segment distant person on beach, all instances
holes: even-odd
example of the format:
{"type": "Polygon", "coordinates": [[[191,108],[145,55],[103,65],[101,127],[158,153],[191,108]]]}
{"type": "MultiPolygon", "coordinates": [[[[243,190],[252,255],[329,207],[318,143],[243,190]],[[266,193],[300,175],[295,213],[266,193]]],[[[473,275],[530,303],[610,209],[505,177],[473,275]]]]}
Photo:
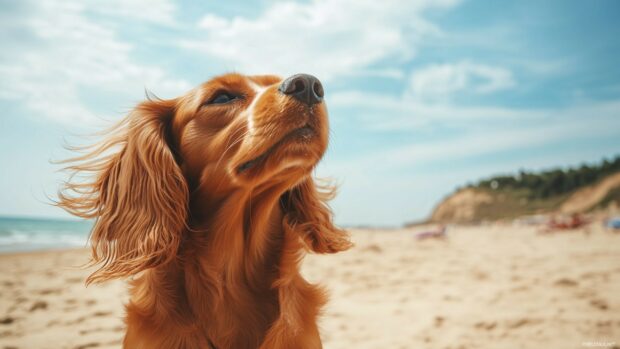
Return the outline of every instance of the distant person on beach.
{"type": "Polygon", "coordinates": [[[436,239],[443,239],[447,238],[446,231],[446,226],[442,224],[435,230],[428,231],[417,233],[415,236],[417,240],[436,239]]]}
{"type": "Polygon", "coordinates": [[[582,217],[582,215],[578,213],[575,213],[571,215],[570,219],[566,220],[562,220],[558,221],[555,217],[552,217],[547,224],[546,228],[541,233],[550,233],[560,231],[572,230],[577,229],[582,227],[588,223],[588,221],[582,217]]]}
{"type": "Polygon", "coordinates": [[[606,221],[606,227],[614,232],[620,232],[620,217],[613,217],[615,218],[611,218],[606,221]]]}

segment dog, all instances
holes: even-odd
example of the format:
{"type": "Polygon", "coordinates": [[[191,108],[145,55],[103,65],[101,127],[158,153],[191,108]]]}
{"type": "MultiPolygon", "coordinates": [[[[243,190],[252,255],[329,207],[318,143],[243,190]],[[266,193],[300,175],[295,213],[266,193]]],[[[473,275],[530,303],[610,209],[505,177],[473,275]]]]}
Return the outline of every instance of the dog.
{"type": "Polygon", "coordinates": [[[169,100],[150,98],[141,103],[99,143],[86,149],[84,155],[70,159],[68,168],[78,174],[67,181],[59,191],[58,205],[76,216],[96,220],[91,233],[92,263],[99,267],[87,280],[87,284],[118,278],[130,278],[130,300],[126,307],[126,332],[122,346],[128,349],[214,348],[225,349],[322,348],[316,321],[321,308],[326,302],[326,294],[321,288],[306,281],[300,273],[300,262],[306,251],[332,253],[347,250],[351,245],[348,233],[334,225],[327,202],[333,195],[332,187],[319,183],[311,173],[327,149],[329,129],[323,86],[315,76],[299,74],[283,79],[276,76],[250,76],[227,74],[212,79],[180,97],[169,100]]]}

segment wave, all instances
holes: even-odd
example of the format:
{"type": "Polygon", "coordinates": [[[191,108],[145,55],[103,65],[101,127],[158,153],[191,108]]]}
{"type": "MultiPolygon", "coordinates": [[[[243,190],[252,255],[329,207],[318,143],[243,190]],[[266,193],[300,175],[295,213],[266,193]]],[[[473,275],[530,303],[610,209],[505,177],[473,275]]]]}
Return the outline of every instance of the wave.
{"type": "Polygon", "coordinates": [[[25,219],[17,220],[0,219],[0,253],[4,252],[27,251],[46,249],[85,247],[87,244],[90,227],[90,223],[79,222],[27,220],[25,219]]]}

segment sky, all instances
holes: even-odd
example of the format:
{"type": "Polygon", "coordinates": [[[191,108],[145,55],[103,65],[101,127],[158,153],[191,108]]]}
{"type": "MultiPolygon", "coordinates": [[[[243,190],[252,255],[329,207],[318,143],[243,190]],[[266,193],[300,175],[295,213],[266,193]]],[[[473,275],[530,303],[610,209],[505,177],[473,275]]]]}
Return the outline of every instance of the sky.
{"type": "Polygon", "coordinates": [[[339,195],[332,203],[337,223],[344,225],[397,226],[427,217],[435,205],[457,187],[492,175],[592,163],[620,154],[620,51],[620,2],[612,0],[587,1],[385,0],[227,1],[117,0],[0,1],[0,215],[36,216],[65,218],[69,215],[48,203],[65,175],[53,161],[71,156],[62,145],[89,143],[88,135],[123,117],[144,95],[145,88],[163,98],[173,98],[216,75],[233,71],[249,74],[276,74],[284,77],[301,72],[313,74],[323,81],[331,125],[330,149],[316,171],[317,177],[330,178],[339,185],[339,195]]]}

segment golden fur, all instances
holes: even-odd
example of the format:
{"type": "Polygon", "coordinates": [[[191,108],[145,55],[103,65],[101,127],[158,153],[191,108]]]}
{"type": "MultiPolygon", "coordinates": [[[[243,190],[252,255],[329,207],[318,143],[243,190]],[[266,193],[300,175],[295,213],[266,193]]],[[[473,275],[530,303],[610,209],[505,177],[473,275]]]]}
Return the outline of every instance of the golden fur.
{"type": "Polygon", "coordinates": [[[332,190],[320,188],[310,174],[326,150],[328,135],[327,111],[323,102],[309,106],[277,91],[282,79],[274,76],[247,76],[229,74],[210,80],[181,97],[170,100],[147,100],[139,105],[99,144],[89,149],[85,155],[74,158],[70,169],[81,175],[71,177],[59,194],[59,205],[74,215],[96,219],[90,238],[93,262],[100,266],[86,282],[100,282],[115,278],[131,277],[131,299],[127,306],[125,348],[135,349],[180,348],[321,348],[316,319],[327,298],[321,289],[309,283],[300,275],[299,264],[306,249],[323,254],[346,250],[350,245],[347,234],[332,224],[332,215],[326,203],[332,190]],[[225,104],[208,104],[210,100],[222,92],[239,97],[225,104]],[[313,130],[302,134],[302,127],[313,130]]]}

